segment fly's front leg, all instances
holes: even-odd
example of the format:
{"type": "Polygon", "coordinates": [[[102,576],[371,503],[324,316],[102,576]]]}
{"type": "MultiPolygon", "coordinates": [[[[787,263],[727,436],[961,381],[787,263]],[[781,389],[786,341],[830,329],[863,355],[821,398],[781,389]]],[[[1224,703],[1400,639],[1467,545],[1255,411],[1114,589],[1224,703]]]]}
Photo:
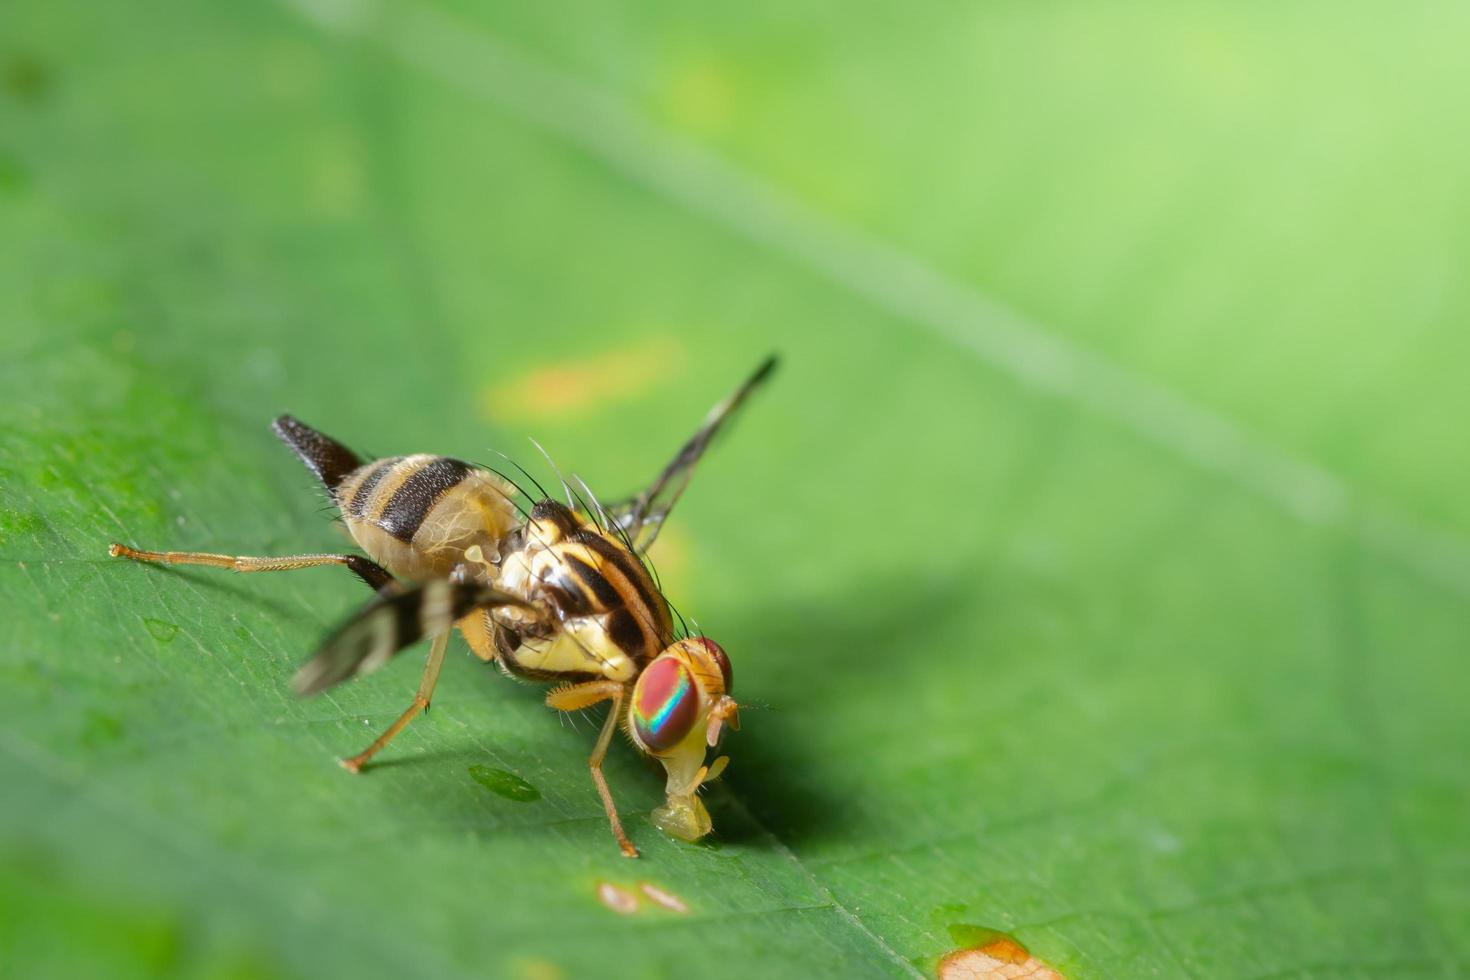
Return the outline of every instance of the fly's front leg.
{"type": "Polygon", "coordinates": [[[417,693],[408,709],[364,751],[352,757],[339,761],[343,767],[354,774],[360,772],[362,766],[404,729],[420,712],[428,709],[441,669],[450,634],[447,630],[437,635],[432,641],[425,668],[417,693]]]}
{"type": "Polygon", "coordinates": [[[623,831],[616,808],[601,769],[611,737],[621,717],[621,710],[626,691],[624,683],[609,680],[582,683],[556,689],[549,693],[546,699],[548,706],[563,711],[579,710],[609,699],[613,702],[589,761],[591,775],[603,803],[613,834],[625,856],[636,858],[640,854],[623,831]]]}
{"type": "Polygon", "coordinates": [[[392,594],[397,589],[397,582],[384,568],[369,559],[357,555],[320,553],[278,557],[233,556],[213,553],[139,550],[117,543],[109,545],[109,555],[137,561],[165,564],[190,564],[224,568],[243,573],[292,570],[327,565],[340,565],[351,571],[377,592],[384,595],[392,594]]]}

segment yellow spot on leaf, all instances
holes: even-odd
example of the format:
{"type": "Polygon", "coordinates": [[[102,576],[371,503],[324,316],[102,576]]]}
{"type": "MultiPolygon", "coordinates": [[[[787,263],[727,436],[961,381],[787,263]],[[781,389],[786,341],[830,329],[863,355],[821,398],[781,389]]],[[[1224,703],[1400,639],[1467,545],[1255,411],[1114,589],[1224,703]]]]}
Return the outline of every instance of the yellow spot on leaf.
{"type": "Polygon", "coordinates": [[[556,964],[544,959],[529,958],[516,961],[514,967],[514,975],[520,980],[563,980],[565,974],[556,964]]]}
{"type": "Polygon", "coordinates": [[[1064,980],[1061,974],[1032,956],[1022,945],[1007,937],[997,937],[978,947],[959,950],[945,956],[939,964],[938,973],[940,980],[1064,980]]]}
{"type": "Polygon", "coordinates": [[[685,358],[684,348],[672,338],[656,338],[633,347],[603,353],[584,360],[568,361],[540,368],[507,383],[497,383],[483,389],[480,400],[483,411],[493,419],[515,418],[542,419],[576,416],[604,408],[610,403],[627,400],[655,386],[672,383],[685,358]]]}
{"type": "Polygon", "coordinates": [[[726,65],[708,57],[684,59],[673,67],[664,97],[666,114],[676,127],[702,135],[710,135],[726,129],[731,118],[736,89],[736,83],[726,65]]]}

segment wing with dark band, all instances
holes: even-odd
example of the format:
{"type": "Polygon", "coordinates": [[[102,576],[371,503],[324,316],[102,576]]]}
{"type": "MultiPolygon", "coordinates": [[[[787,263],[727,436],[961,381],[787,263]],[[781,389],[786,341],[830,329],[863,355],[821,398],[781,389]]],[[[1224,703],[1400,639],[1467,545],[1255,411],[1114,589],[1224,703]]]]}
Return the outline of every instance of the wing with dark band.
{"type": "Polygon", "coordinates": [[[381,599],[369,604],[329,635],[313,658],[301,667],[293,679],[293,689],[301,696],[314,695],[347,679],[375,671],[398,652],[425,637],[448,631],[456,621],[476,609],[510,605],[527,605],[524,600],[484,585],[446,580],[433,581],[413,590],[381,599]]]}
{"type": "Polygon", "coordinates": [[[737,411],[751,393],[772,374],[778,359],[773,355],[767,358],[743,384],[711,410],[698,430],[684,445],[651,485],[634,499],[615,505],[608,510],[618,528],[628,535],[634,545],[644,551],[652,544],[668,514],[688,484],[694,468],[715,436],[727,420],[737,411]]]}

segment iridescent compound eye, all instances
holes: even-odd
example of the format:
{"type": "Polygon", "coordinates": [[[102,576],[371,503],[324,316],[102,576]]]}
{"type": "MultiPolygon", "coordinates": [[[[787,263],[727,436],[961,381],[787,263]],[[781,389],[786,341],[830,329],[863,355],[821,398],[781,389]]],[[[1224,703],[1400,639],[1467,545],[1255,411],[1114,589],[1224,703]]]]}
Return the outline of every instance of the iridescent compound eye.
{"type": "Polygon", "coordinates": [[[668,751],[680,743],[689,732],[697,717],[700,697],[699,692],[685,666],[673,657],[659,657],[644,671],[635,685],[631,710],[632,725],[638,740],[651,752],[656,754],[668,751]]]}

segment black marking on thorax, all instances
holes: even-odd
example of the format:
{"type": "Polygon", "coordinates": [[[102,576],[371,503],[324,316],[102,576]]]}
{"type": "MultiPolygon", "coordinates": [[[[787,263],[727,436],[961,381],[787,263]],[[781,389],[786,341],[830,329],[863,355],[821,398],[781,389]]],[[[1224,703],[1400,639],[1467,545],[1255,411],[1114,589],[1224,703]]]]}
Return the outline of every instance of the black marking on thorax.
{"type": "Polygon", "coordinates": [[[648,641],[648,634],[640,623],[639,618],[626,606],[609,614],[604,623],[608,638],[637,663],[645,663],[657,654],[662,647],[661,643],[650,645],[648,641]]]}
{"type": "Polygon", "coordinates": [[[542,499],[532,510],[531,519],[555,529],[557,535],[547,547],[555,563],[541,583],[547,597],[564,617],[606,614],[604,624],[610,639],[637,663],[647,663],[671,638],[672,628],[667,604],[638,556],[620,543],[607,538],[584,523],[573,511],[556,501],[542,499]],[[565,551],[563,546],[580,546],[597,554],[597,566],[565,551]],[[616,582],[604,573],[615,569],[616,582]]]}
{"type": "Polygon", "coordinates": [[[548,499],[542,499],[533,506],[530,516],[530,520],[548,524],[556,528],[562,537],[567,537],[577,532],[581,527],[581,522],[571,510],[559,502],[548,499]]]}
{"type": "Polygon", "coordinates": [[[395,490],[385,505],[376,523],[392,536],[408,543],[420,527],[428,513],[443,496],[464,480],[472,468],[464,462],[446,457],[437,457],[417,470],[395,490]]]}
{"type": "Polygon", "coordinates": [[[601,535],[589,531],[585,531],[576,535],[573,540],[598,554],[605,566],[609,565],[616,568],[635,590],[637,599],[649,607],[655,607],[663,600],[650,576],[638,556],[623,546],[601,535]]]}
{"type": "Polygon", "coordinates": [[[604,611],[624,605],[624,599],[619,592],[598,569],[574,555],[562,554],[558,574],[553,575],[553,580],[568,580],[580,587],[577,591],[583,598],[583,612],[604,611]]]}
{"type": "Polygon", "coordinates": [[[626,595],[602,574],[595,575],[619,599],[606,623],[609,634],[617,645],[636,660],[642,662],[655,655],[671,638],[672,626],[667,603],[637,556],[626,548],[600,535],[588,531],[576,535],[574,540],[596,552],[602,560],[602,568],[615,567],[632,592],[626,595]]]}

